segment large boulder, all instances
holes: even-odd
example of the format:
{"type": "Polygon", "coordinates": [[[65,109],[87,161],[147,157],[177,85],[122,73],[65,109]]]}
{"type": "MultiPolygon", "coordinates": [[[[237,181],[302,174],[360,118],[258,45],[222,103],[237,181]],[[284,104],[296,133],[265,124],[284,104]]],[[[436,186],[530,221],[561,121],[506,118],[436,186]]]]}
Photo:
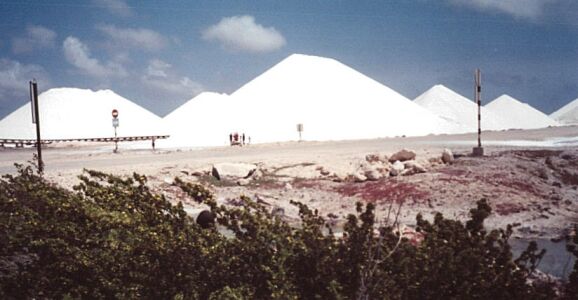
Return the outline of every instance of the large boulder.
{"type": "Polygon", "coordinates": [[[235,180],[243,178],[247,178],[251,176],[256,170],[257,166],[253,164],[243,163],[219,163],[213,165],[212,170],[212,175],[219,180],[227,179],[231,180],[235,180]]]}
{"type": "Polygon", "coordinates": [[[393,162],[398,161],[402,162],[404,161],[411,160],[415,159],[416,155],[415,151],[404,149],[401,150],[395,153],[390,157],[389,156],[389,161],[393,163],[393,162]]]}
{"type": "Polygon", "coordinates": [[[447,164],[453,162],[454,158],[452,151],[446,148],[446,149],[443,150],[441,158],[443,162],[447,164]]]}

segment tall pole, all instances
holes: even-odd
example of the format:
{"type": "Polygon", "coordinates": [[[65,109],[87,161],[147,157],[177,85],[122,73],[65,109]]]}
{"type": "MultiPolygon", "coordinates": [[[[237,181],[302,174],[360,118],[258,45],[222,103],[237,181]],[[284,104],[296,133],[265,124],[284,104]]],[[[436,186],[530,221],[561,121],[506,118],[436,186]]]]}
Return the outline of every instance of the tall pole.
{"type": "Polygon", "coordinates": [[[31,98],[33,109],[33,121],[36,125],[37,143],[36,141],[38,160],[38,165],[39,171],[42,175],[44,168],[42,157],[41,146],[40,123],[39,115],[38,98],[37,84],[35,80],[31,81],[30,82],[31,98]]]}
{"type": "Polygon", "coordinates": [[[481,142],[481,73],[479,69],[476,69],[475,76],[475,82],[476,86],[475,91],[475,96],[478,108],[478,147],[482,147],[481,142]]]}
{"type": "Polygon", "coordinates": [[[478,142],[477,147],[473,147],[473,156],[483,156],[484,151],[481,142],[481,71],[477,68],[474,75],[475,87],[475,91],[474,95],[478,108],[477,118],[478,128],[478,133],[477,140],[478,142]]]}

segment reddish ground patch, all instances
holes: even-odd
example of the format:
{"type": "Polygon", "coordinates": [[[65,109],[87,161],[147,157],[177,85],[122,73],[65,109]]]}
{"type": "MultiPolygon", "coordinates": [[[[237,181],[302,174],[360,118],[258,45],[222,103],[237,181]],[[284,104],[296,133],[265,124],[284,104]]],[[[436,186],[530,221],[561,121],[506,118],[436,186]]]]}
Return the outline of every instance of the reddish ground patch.
{"type": "Polygon", "coordinates": [[[468,172],[468,171],[461,169],[449,167],[445,167],[447,168],[441,168],[437,170],[437,172],[445,175],[454,176],[463,176],[467,174],[468,172]]]}
{"type": "Polygon", "coordinates": [[[358,196],[364,200],[373,202],[380,201],[394,201],[399,203],[412,198],[414,201],[426,199],[430,195],[429,192],[420,190],[416,185],[410,183],[400,182],[390,179],[383,179],[378,181],[373,181],[362,183],[346,183],[340,186],[335,189],[339,194],[347,196],[358,196]]]}
{"type": "Polygon", "coordinates": [[[444,182],[453,183],[457,183],[463,185],[467,185],[472,183],[472,181],[461,177],[451,176],[449,177],[440,177],[435,180],[444,182]]]}
{"type": "Polygon", "coordinates": [[[534,159],[538,158],[542,158],[550,156],[556,156],[560,155],[563,151],[557,150],[515,150],[509,152],[513,154],[521,156],[534,159]]]}
{"type": "Polygon", "coordinates": [[[544,196],[536,187],[531,181],[523,181],[522,179],[512,178],[506,176],[502,176],[505,174],[491,174],[491,176],[486,176],[478,175],[473,178],[479,181],[509,189],[518,192],[518,194],[523,193],[528,193],[538,197],[542,197],[544,196]]]}
{"type": "Polygon", "coordinates": [[[321,183],[317,180],[311,180],[299,179],[295,179],[292,184],[293,187],[296,188],[316,189],[318,190],[322,189],[323,185],[322,183],[321,183]]]}

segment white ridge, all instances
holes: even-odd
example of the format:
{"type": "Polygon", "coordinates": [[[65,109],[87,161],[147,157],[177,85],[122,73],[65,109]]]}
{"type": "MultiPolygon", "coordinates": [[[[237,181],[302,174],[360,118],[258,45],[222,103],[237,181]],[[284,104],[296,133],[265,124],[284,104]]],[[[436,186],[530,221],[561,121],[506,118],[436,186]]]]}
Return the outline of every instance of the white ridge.
{"type": "Polygon", "coordinates": [[[498,115],[509,122],[508,128],[523,129],[532,129],[543,128],[551,126],[559,126],[560,124],[543,113],[529,105],[511,97],[508,95],[502,95],[484,106],[484,107],[498,115]]]}
{"type": "Polygon", "coordinates": [[[551,114],[550,113],[550,117],[558,121],[563,124],[578,124],[578,98],[562,107],[558,110],[551,114]]]}
{"type": "MultiPolygon", "coordinates": [[[[136,136],[163,135],[168,133],[163,127],[159,117],[149,111],[109,90],[100,90],[95,92],[91,90],[72,88],[57,88],[46,91],[39,96],[39,114],[42,139],[68,139],[114,137],[111,111],[116,108],[119,112],[119,126],[117,130],[118,136],[136,136]]],[[[36,139],[35,126],[32,122],[31,105],[27,103],[4,118],[0,122],[0,138],[9,139],[36,139]]]]}
{"type": "Polygon", "coordinates": [[[229,141],[229,134],[240,129],[234,128],[235,120],[238,116],[238,112],[232,111],[228,95],[209,92],[203,92],[185,103],[164,117],[163,121],[170,132],[170,138],[165,141],[159,141],[159,145],[166,147],[188,147],[211,146],[221,146],[228,145],[229,141]]]}
{"type": "MultiPolygon", "coordinates": [[[[414,102],[424,107],[433,113],[450,122],[459,126],[461,132],[476,132],[478,127],[477,120],[478,109],[477,104],[452,90],[442,85],[436,85],[431,88],[416,98],[414,102]]],[[[488,110],[482,106],[481,111],[481,122],[482,130],[501,130],[509,128],[508,121],[488,110]]]]}
{"type": "Polygon", "coordinates": [[[303,140],[333,140],[356,139],[401,136],[417,136],[435,133],[446,133],[456,130],[450,124],[414,103],[393,90],[341,63],[333,59],[299,54],[293,54],[231,94],[237,110],[242,111],[243,118],[239,120],[239,125],[256,142],[267,142],[297,140],[299,136],[297,130],[297,124],[303,124],[303,140]]]}

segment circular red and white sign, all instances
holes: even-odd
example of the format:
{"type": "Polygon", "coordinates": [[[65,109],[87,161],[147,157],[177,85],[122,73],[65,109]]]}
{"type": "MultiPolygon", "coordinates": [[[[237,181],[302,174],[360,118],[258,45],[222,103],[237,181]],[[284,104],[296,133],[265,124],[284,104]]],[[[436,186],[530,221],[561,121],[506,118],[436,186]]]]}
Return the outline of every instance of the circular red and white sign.
{"type": "Polygon", "coordinates": [[[117,118],[118,116],[118,111],[117,109],[113,109],[112,112],[112,114],[113,118],[117,118]]]}

